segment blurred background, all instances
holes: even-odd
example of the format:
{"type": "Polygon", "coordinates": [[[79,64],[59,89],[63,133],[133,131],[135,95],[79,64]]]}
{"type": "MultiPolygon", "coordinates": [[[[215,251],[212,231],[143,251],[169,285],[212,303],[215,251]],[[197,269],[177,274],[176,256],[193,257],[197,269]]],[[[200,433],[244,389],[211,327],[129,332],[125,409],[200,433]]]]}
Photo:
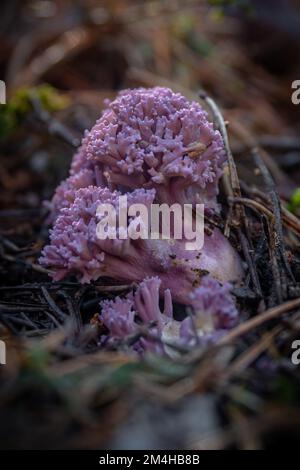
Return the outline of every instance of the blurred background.
{"type": "MultiPolygon", "coordinates": [[[[101,113],[104,99],[114,97],[118,90],[129,87],[164,85],[196,101],[203,89],[218,102],[228,123],[230,142],[240,175],[247,184],[257,181],[250,149],[259,144],[268,152],[265,156],[282,199],[288,203],[300,184],[300,105],[291,104],[292,82],[300,79],[300,2],[295,0],[165,0],[158,1],[118,0],[103,1],[88,0],[2,0],[0,10],[0,79],[6,81],[8,105],[0,107],[0,269],[1,313],[0,335],[10,344],[10,363],[0,370],[0,447],[7,448],[154,448],[271,448],[299,443],[299,367],[292,374],[289,360],[290,343],[282,341],[276,349],[270,347],[273,362],[261,357],[253,368],[242,369],[240,376],[216,385],[215,375],[227,367],[233,351],[185,364],[152,358],[145,364],[125,355],[97,350],[96,341],[83,328],[98,311],[100,288],[75,285],[70,291],[51,286],[47,275],[38,264],[37,259],[48,235],[43,201],[51,197],[56,186],[67,175],[71,158],[79,144],[84,131],[92,126],[101,113]],[[52,297],[77,321],[64,331],[52,314],[55,307],[40,287],[52,289],[52,297]],[[45,338],[43,343],[31,343],[26,354],[25,339],[45,338]]],[[[261,337],[251,332],[247,341],[242,340],[235,351],[241,353],[261,337]]],[[[299,212],[300,196],[299,191],[292,211],[299,212]]],[[[259,351],[251,349],[250,354],[259,356],[259,351]]]]}
{"type": "Polygon", "coordinates": [[[233,149],[241,153],[243,145],[255,138],[274,150],[274,159],[296,178],[299,176],[298,161],[299,142],[296,138],[300,126],[299,108],[291,103],[291,83],[300,78],[299,62],[300,46],[300,6],[297,0],[178,0],[140,1],[49,0],[29,1],[10,0],[1,2],[0,34],[1,38],[0,65],[0,78],[6,82],[10,108],[0,110],[0,129],[3,152],[8,158],[1,161],[0,182],[4,190],[0,195],[4,207],[20,203],[35,207],[40,205],[41,199],[50,197],[56,184],[66,175],[71,156],[85,129],[90,128],[100,113],[104,98],[111,97],[120,89],[128,87],[166,85],[194,99],[198,99],[198,90],[204,89],[215,98],[224,110],[230,126],[233,149]],[[57,119],[69,128],[65,134],[66,145],[49,138],[57,123],[51,124],[45,111],[55,112],[57,119]],[[29,95],[37,85],[35,107],[28,103],[29,95]],[[28,137],[28,125],[34,133],[28,137]],[[13,143],[8,139],[13,133],[13,143]],[[24,145],[19,146],[19,138],[24,145]],[[14,154],[13,161],[8,157],[14,154]]]}

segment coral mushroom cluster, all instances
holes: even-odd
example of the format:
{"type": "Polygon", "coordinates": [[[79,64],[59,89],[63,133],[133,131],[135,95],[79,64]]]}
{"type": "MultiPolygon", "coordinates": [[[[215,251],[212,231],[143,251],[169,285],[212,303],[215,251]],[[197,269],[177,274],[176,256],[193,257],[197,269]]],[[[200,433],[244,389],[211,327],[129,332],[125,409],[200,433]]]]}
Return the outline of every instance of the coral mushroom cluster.
{"type": "Polygon", "coordinates": [[[226,159],[221,135],[207,119],[207,114],[198,103],[188,101],[185,97],[166,88],[157,87],[152,89],[125,90],[111,103],[91,130],[86,132],[81,147],[75,155],[71,166],[70,177],[58,188],[52,202],[54,215],[58,213],[61,207],[66,207],[66,198],[70,200],[70,191],[91,185],[103,186],[124,191],[143,187],[147,189],[155,188],[159,202],[171,203],[175,202],[182,203],[198,201],[215,207],[219,179],[222,174],[222,168],[226,159]]]}
{"type": "Polygon", "coordinates": [[[170,354],[171,347],[190,347],[196,344],[205,346],[224,335],[228,329],[236,325],[238,318],[238,313],[231,292],[231,284],[220,285],[216,280],[208,276],[204,276],[200,287],[190,294],[192,309],[192,315],[187,317],[181,322],[175,320],[173,316],[172,296],[170,290],[164,290],[164,309],[162,313],[159,303],[159,291],[161,282],[158,277],[147,278],[139,285],[135,293],[128,294],[125,298],[117,297],[113,300],[105,300],[101,302],[102,311],[99,317],[101,321],[110,333],[102,339],[111,342],[117,339],[125,339],[131,335],[137,334],[141,325],[146,325],[151,333],[148,337],[139,339],[134,345],[135,349],[140,352],[146,351],[166,352],[170,354]]]}
{"type": "Polygon", "coordinates": [[[126,194],[129,203],[142,203],[149,207],[153,202],[170,204],[201,203],[213,211],[218,211],[217,198],[219,181],[226,158],[220,133],[216,131],[199,103],[189,101],[181,95],[166,88],[124,90],[107,107],[90,132],[86,131],[80,148],[73,158],[69,177],[58,187],[50,205],[53,228],[50,233],[50,244],[43,249],[41,263],[52,270],[54,279],[59,280],[74,273],[81,282],[89,282],[102,277],[109,278],[117,282],[130,281],[142,282],[134,297],[102,302],[102,320],[113,338],[123,336],[134,332],[136,316],[144,323],[155,319],[157,332],[162,335],[172,325],[179,337],[188,343],[191,339],[191,319],[187,319],[179,326],[172,319],[171,298],[179,303],[194,305],[195,316],[199,310],[205,311],[210,318],[214,317],[212,331],[221,330],[232,325],[235,310],[230,301],[229,287],[220,283],[241,281],[243,274],[241,262],[237,253],[218,228],[211,227],[205,236],[203,248],[199,251],[186,251],[185,240],[166,239],[98,239],[96,229],[100,217],[96,210],[100,203],[109,203],[117,209],[120,195],[126,194]],[[167,313],[161,313],[158,304],[158,289],[165,298],[167,313]],[[224,301],[224,310],[221,314],[216,305],[224,301]],[[214,293],[214,299],[208,300],[210,291],[214,293]],[[208,282],[203,276],[208,273],[210,277],[208,282]]]}

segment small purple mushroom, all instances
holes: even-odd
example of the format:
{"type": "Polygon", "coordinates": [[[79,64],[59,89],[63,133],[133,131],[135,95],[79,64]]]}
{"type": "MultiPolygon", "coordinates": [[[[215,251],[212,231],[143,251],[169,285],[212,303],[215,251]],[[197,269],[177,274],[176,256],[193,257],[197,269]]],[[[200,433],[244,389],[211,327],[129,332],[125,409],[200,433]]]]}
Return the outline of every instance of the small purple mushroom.
{"type": "Polygon", "coordinates": [[[231,291],[232,286],[228,283],[223,285],[208,276],[204,276],[201,287],[194,290],[190,295],[192,303],[192,315],[188,316],[181,322],[174,320],[171,291],[167,290],[163,291],[164,307],[162,312],[160,305],[160,297],[161,281],[158,277],[146,278],[139,285],[135,293],[130,292],[125,298],[117,297],[113,300],[105,300],[100,303],[101,311],[99,318],[108,330],[107,340],[111,341],[117,338],[125,338],[130,335],[137,333],[140,325],[150,326],[152,333],[156,335],[156,339],[145,337],[141,337],[133,347],[137,352],[148,352],[164,353],[172,357],[177,355],[172,346],[191,348],[197,346],[205,347],[218,341],[228,330],[236,325],[238,321],[238,312],[231,291]]]}
{"type": "Polygon", "coordinates": [[[231,294],[232,285],[228,283],[222,284],[208,276],[202,278],[201,286],[191,292],[190,297],[193,311],[193,315],[185,318],[181,324],[180,332],[180,336],[184,343],[189,344],[194,344],[199,341],[206,344],[217,341],[221,336],[225,334],[227,330],[233,327],[237,324],[239,315],[233,298],[231,294]]]}
{"type": "Polygon", "coordinates": [[[176,330],[176,341],[178,337],[179,327],[179,323],[173,320],[173,307],[171,294],[169,290],[164,290],[164,311],[160,311],[160,298],[159,294],[161,283],[159,277],[145,278],[139,285],[135,294],[131,293],[124,298],[117,297],[113,300],[105,300],[100,303],[101,309],[100,319],[109,331],[108,338],[110,340],[117,338],[124,338],[137,332],[140,325],[151,325],[151,332],[157,335],[157,340],[142,337],[135,346],[136,350],[146,352],[144,351],[158,352],[162,353],[164,350],[163,344],[158,339],[164,337],[164,333],[166,328],[170,329],[170,325],[177,325],[176,330]]]}

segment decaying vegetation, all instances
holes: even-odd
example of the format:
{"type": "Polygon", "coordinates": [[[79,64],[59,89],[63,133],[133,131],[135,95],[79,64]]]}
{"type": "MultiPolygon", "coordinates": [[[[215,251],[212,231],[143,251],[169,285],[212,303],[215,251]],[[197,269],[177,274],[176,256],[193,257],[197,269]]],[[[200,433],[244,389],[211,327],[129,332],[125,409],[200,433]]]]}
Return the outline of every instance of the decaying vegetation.
{"type": "MultiPolygon", "coordinates": [[[[0,369],[0,448],[183,448],[190,449],[267,448],[299,443],[299,423],[300,367],[291,362],[293,340],[300,339],[300,263],[299,250],[300,226],[297,193],[300,171],[299,109],[291,103],[291,81],[297,77],[297,64],[282,53],[275,56],[269,41],[257,43],[251,35],[254,26],[267,38],[270,28],[282,35],[280,45],[286,52],[296,48],[293,33],[282,32],[280,25],[266,23],[261,9],[254,14],[244,9],[223,10],[201,2],[150,2],[78,2],[77,7],[66,1],[57,3],[54,11],[39,9],[40,2],[9,2],[1,19],[0,71],[5,71],[9,97],[8,105],[0,110],[1,155],[0,166],[0,259],[0,335],[7,343],[8,364],[0,369]],[[75,281],[51,282],[46,270],[37,261],[48,236],[44,200],[50,198],[57,183],[64,178],[74,150],[79,144],[84,129],[90,128],[100,113],[104,98],[113,97],[118,89],[136,86],[163,85],[182,92],[187,97],[201,101],[222,133],[229,162],[221,185],[222,218],[210,222],[218,225],[238,249],[247,267],[245,285],[234,290],[241,316],[241,323],[216,345],[206,350],[183,351],[171,358],[148,355],[142,359],[128,353],[128,347],[136,338],[128,337],[114,348],[100,349],[98,341],[102,326],[98,321],[99,301],[127,291],[132,285],[113,285],[109,280],[83,285],[75,281]],[[18,28],[11,31],[12,21],[18,28]]],[[[150,333],[141,327],[138,335],[147,337],[150,333]]]]}

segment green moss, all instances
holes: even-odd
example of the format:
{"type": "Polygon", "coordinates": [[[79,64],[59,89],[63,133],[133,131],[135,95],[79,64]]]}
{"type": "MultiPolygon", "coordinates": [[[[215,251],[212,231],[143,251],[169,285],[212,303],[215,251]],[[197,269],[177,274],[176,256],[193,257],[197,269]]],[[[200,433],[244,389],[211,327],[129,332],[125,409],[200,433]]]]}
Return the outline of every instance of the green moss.
{"type": "Polygon", "coordinates": [[[300,187],[293,192],[288,205],[288,209],[292,212],[296,212],[300,207],[300,187]]]}
{"type": "Polygon", "coordinates": [[[25,87],[18,89],[8,102],[8,103],[0,106],[0,139],[4,140],[10,136],[22,123],[24,118],[32,109],[32,99],[34,98],[38,99],[42,108],[50,112],[58,111],[67,107],[69,103],[68,99],[54,88],[47,84],[43,84],[36,87],[25,87]]]}

